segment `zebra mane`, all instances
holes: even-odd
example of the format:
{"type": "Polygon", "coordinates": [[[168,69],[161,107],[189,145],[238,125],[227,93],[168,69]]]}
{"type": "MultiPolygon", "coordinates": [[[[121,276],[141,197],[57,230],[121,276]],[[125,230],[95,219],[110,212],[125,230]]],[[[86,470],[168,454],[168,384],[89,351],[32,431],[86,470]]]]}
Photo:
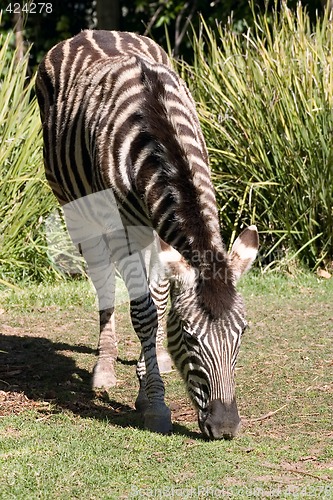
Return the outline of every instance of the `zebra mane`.
{"type": "MultiPolygon", "coordinates": [[[[213,238],[208,216],[202,205],[203,191],[194,181],[194,176],[187,152],[179,137],[176,127],[167,110],[167,92],[159,72],[155,70],[153,65],[147,64],[141,60],[142,70],[142,81],[146,90],[143,111],[145,129],[156,145],[154,152],[155,164],[151,163],[144,174],[146,178],[144,185],[154,174],[154,188],[150,190],[151,199],[147,200],[148,208],[153,206],[155,201],[164,196],[166,203],[162,204],[165,211],[172,205],[174,209],[170,214],[174,228],[173,232],[168,231],[164,234],[162,226],[158,233],[161,238],[180,252],[183,256],[197,271],[196,293],[203,308],[214,317],[220,317],[227,310],[232,309],[236,294],[226,252],[222,240],[219,235],[220,245],[216,247],[216,233],[213,238]],[[159,174],[156,175],[156,163],[158,163],[159,174]]],[[[149,215],[154,221],[154,212],[149,215]]],[[[170,229],[170,222],[165,226],[170,229]]]]}

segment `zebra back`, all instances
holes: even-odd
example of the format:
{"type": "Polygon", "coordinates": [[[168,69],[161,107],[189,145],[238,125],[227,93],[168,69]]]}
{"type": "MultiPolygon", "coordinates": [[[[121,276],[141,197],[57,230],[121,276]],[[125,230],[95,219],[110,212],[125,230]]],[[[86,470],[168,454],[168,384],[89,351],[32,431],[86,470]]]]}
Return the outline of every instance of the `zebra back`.
{"type": "Polygon", "coordinates": [[[226,253],[221,239],[216,201],[208,164],[208,156],[193,100],[185,84],[173,70],[165,52],[150,39],[130,33],[125,33],[87,30],[70,39],[60,43],[47,54],[40,66],[37,78],[37,94],[41,110],[44,135],[44,158],[47,178],[61,205],[108,188],[115,194],[125,224],[151,226],[158,233],[161,239],[179,251],[188,262],[197,269],[201,277],[199,290],[203,306],[215,316],[231,304],[234,293],[232,280],[227,277],[228,265],[226,253]]]}

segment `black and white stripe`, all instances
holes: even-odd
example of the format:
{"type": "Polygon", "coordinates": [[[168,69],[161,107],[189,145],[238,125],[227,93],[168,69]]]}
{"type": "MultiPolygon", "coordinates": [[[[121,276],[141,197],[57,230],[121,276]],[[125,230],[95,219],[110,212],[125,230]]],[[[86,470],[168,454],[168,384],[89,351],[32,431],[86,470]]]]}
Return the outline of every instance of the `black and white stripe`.
{"type": "MultiPolygon", "coordinates": [[[[138,364],[138,374],[141,384],[137,406],[144,409],[146,425],[153,430],[169,431],[169,414],[164,404],[164,389],[156,358],[156,334],[161,332],[160,321],[165,312],[170,280],[171,286],[171,308],[168,319],[168,346],[174,362],[184,378],[190,395],[199,412],[200,427],[210,438],[235,434],[217,413],[217,400],[225,408],[234,405],[234,370],[241,334],[245,326],[243,304],[235,289],[235,279],[251,262],[256,251],[257,233],[253,227],[238,242],[237,251],[229,258],[222,243],[214,191],[210,176],[207,151],[192,98],[185,84],[173,70],[165,52],[150,39],[132,33],[85,31],[73,38],[60,43],[48,52],[39,68],[36,87],[43,125],[46,176],[58,200],[65,210],[73,206],[81,214],[74,216],[74,234],[83,230],[85,236],[80,243],[99,296],[101,313],[100,357],[95,369],[94,386],[115,384],[113,364],[116,354],[113,301],[114,263],[122,275],[130,292],[132,323],[142,343],[142,355],[138,364]],[[109,194],[122,223],[111,231],[102,228],[114,224],[107,209],[92,209],[92,201],[102,193],[109,194]],[[156,252],[166,271],[159,269],[155,277],[149,276],[142,249],[160,247],[156,252]],[[86,237],[88,224],[98,227],[97,233],[86,237]],[[212,414],[218,430],[207,424],[212,414]]],[[[71,224],[72,212],[67,218],[71,224]]]]}

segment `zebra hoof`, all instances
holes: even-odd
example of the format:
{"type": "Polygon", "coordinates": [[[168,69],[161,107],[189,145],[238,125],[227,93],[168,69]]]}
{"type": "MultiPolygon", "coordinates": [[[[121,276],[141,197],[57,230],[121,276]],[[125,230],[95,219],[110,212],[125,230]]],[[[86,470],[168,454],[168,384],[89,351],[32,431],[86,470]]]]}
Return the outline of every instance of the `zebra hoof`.
{"type": "Polygon", "coordinates": [[[136,410],[144,415],[147,410],[148,410],[149,406],[149,400],[145,392],[146,391],[142,392],[140,391],[137,398],[135,402],[135,408],[136,410]]]}
{"type": "Polygon", "coordinates": [[[145,429],[154,432],[164,434],[169,434],[172,432],[171,411],[167,406],[163,404],[157,405],[150,405],[144,414],[144,425],[145,429]]]}
{"type": "Polygon", "coordinates": [[[112,387],[116,386],[117,381],[113,365],[113,359],[102,359],[97,362],[94,368],[93,373],[92,386],[94,390],[99,389],[108,389],[112,387]]]}

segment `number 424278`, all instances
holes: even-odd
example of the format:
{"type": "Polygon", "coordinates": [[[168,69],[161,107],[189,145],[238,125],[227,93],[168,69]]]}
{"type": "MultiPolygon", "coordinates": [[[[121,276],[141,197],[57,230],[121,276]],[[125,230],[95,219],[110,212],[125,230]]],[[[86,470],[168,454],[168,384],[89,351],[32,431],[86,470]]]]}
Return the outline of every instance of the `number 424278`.
{"type": "Polygon", "coordinates": [[[20,3],[9,3],[6,9],[5,10],[10,13],[17,14],[24,13],[29,14],[42,13],[44,12],[48,14],[52,13],[53,8],[52,3],[36,3],[30,2],[32,3],[25,3],[21,5],[20,3]]]}

